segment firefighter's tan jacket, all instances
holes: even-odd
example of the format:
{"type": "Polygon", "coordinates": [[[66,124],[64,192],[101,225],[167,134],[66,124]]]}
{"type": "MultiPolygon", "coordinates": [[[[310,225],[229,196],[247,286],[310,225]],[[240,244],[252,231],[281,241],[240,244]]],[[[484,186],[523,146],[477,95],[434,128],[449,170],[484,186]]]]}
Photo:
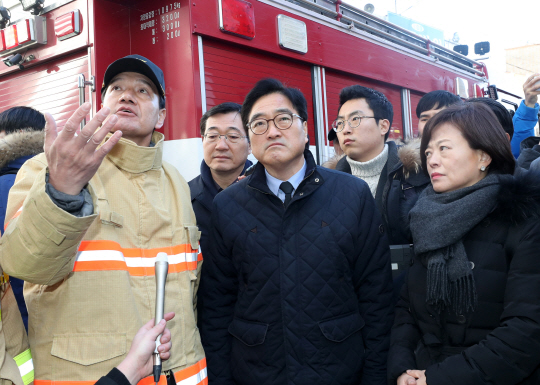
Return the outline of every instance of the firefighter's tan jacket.
{"type": "MultiPolygon", "coordinates": [[[[73,381],[95,382],[124,358],[138,329],[154,316],[155,306],[154,262],[158,251],[169,254],[169,273],[166,286],[165,312],[176,311],[176,317],[168,323],[172,336],[171,359],[163,363],[163,371],[172,370],[178,384],[189,378],[189,383],[197,384],[206,381],[206,363],[196,323],[196,296],[202,259],[198,249],[199,234],[191,205],[188,185],[175,168],[162,162],[163,135],[155,132],[153,136],[154,147],[140,147],[123,138],[106,157],[87,187],[93,198],[94,215],[78,218],[57,207],[45,191],[47,166],[44,153],[32,158],[22,167],[10,192],[6,217],[6,231],[0,242],[0,264],[6,272],[26,281],[24,290],[29,316],[29,338],[34,364],[36,385],[65,385],[73,381]]],[[[142,383],[152,383],[148,377],[142,383]]],[[[160,383],[166,383],[163,375],[160,383]]]]}
{"type": "Polygon", "coordinates": [[[31,384],[34,378],[33,364],[26,333],[21,315],[12,289],[7,278],[0,267],[0,385],[26,385],[31,384]]]}

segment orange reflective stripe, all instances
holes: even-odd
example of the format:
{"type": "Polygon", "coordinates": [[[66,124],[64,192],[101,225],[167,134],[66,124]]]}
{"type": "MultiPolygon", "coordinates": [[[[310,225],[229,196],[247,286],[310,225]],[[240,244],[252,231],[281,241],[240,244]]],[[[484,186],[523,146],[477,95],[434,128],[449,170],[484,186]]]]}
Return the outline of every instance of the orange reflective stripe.
{"type": "Polygon", "coordinates": [[[12,220],[16,218],[20,215],[22,211],[22,206],[13,216],[10,220],[6,222],[4,226],[4,230],[6,230],[8,226],[11,221],[12,220]]]}
{"type": "Polygon", "coordinates": [[[201,384],[205,385],[208,384],[206,362],[206,358],[204,358],[197,363],[185,369],[178,371],[174,375],[177,385],[197,385],[201,384]]]}
{"type": "Polygon", "coordinates": [[[169,261],[169,273],[174,273],[197,269],[198,262],[202,261],[202,254],[196,249],[192,249],[189,244],[184,244],[168,247],[148,249],[132,248],[122,248],[117,242],[109,241],[83,241],[80,245],[73,271],[101,271],[122,270],[126,271],[133,276],[147,276],[155,274],[154,266],[156,257],[159,252],[163,252],[167,253],[169,261]]]}
{"type": "MultiPolygon", "coordinates": [[[[206,359],[204,358],[195,364],[177,372],[174,375],[177,385],[208,385],[206,363],[206,359]]],[[[62,381],[40,380],[35,380],[34,385],[94,385],[96,381],[62,381]]],[[[137,385],[154,385],[155,383],[152,375],[141,380],[137,385]]],[[[167,379],[165,375],[161,375],[158,385],[167,385],[167,379]]]]}

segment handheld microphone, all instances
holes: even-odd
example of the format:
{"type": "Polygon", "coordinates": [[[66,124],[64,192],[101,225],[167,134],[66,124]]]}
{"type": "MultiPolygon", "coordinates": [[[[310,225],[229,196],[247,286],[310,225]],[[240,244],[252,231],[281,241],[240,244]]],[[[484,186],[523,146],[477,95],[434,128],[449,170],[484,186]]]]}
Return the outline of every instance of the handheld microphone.
{"type": "MultiPolygon", "coordinates": [[[[156,256],[155,267],[156,289],[155,320],[155,326],[164,318],[164,314],[165,287],[168,271],[168,257],[166,253],[161,252],[156,256]]],[[[161,334],[156,338],[156,345],[153,357],[153,370],[154,380],[157,385],[161,376],[162,366],[161,358],[157,349],[160,344],[161,334]]]]}

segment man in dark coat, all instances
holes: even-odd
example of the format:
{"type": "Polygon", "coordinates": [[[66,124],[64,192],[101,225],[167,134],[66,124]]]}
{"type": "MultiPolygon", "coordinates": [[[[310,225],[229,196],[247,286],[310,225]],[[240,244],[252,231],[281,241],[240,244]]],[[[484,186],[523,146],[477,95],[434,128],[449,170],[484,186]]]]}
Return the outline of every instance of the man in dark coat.
{"type": "MultiPolygon", "coordinates": [[[[5,227],[5,216],[9,192],[15,181],[17,172],[26,161],[43,151],[44,133],[45,120],[43,114],[33,108],[21,106],[8,109],[0,114],[0,132],[6,134],[0,142],[0,230],[2,235],[5,227]]],[[[23,281],[14,277],[10,277],[10,281],[26,329],[28,329],[28,313],[24,299],[23,292],[23,281]]]]}
{"type": "Polygon", "coordinates": [[[203,150],[204,158],[200,166],[201,174],[189,182],[192,203],[201,235],[200,245],[203,252],[207,249],[207,244],[210,226],[212,203],[215,196],[221,191],[237,181],[239,176],[244,174],[245,170],[252,165],[251,161],[247,160],[250,150],[249,138],[240,118],[241,104],[227,102],[213,107],[202,116],[200,123],[200,130],[203,141],[203,150]]]}
{"type": "Polygon", "coordinates": [[[249,129],[253,154],[258,160],[251,175],[215,196],[212,214],[212,237],[203,268],[202,280],[206,280],[201,319],[201,333],[208,363],[209,384],[301,385],[306,384],[384,384],[385,380],[389,328],[393,318],[391,273],[387,239],[373,199],[366,184],[359,179],[317,166],[310,152],[304,148],[308,141],[306,100],[299,90],[287,88],[274,78],[260,81],[248,94],[242,108],[242,121],[249,129]]]}
{"type": "MultiPolygon", "coordinates": [[[[375,90],[357,85],[344,88],[340,93],[340,105],[337,119],[333,125],[346,156],[337,163],[336,170],[351,174],[367,182],[382,216],[384,228],[395,251],[392,258],[392,267],[396,275],[409,265],[410,245],[412,241],[409,229],[408,213],[415,203],[419,195],[430,182],[429,177],[422,172],[419,151],[419,141],[413,141],[400,149],[393,141],[386,142],[393,119],[393,109],[391,104],[383,94],[375,90]]],[[[399,289],[400,283],[396,282],[395,289],[399,289]]]]}

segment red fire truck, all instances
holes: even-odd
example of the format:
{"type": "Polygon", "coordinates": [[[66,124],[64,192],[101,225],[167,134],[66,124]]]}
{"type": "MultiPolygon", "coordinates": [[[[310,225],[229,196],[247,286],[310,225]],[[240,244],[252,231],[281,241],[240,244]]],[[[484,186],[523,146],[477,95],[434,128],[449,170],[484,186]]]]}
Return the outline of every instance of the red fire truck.
{"type": "Polygon", "coordinates": [[[261,78],[274,77],[302,91],[308,101],[310,145],[320,164],[332,154],[326,138],[337,113],[339,91],[345,86],[359,84],[382,91],[392,103],[395,111],[390,137],[404,139],[413,137],[417,131],[416,105],[423,94],[436,89],[444,89],[464,97],[480,96],[488,80],[485,66],[370,14],[335,0],[181,0],[176,2],[135,0],[65,0],[56,2],[45,0],[20,0],[26,10],[18,20],[4,20],[0,37],[0,111],[16,105],[26,105],[52,113],[61,127],[83,100],[93,103],[92,115],[100,108],[100,90],[105,68],[116,59],[134,53],[148,57],[164,70],[166,82],[167,119],[163,129],[166,138],[165,159],[176,166],[188,181],[197,175],[202,157],[202,144],[198,127],[199,118],[208,108],[226,101],[242,102],[249,89],[261,78]]]}

